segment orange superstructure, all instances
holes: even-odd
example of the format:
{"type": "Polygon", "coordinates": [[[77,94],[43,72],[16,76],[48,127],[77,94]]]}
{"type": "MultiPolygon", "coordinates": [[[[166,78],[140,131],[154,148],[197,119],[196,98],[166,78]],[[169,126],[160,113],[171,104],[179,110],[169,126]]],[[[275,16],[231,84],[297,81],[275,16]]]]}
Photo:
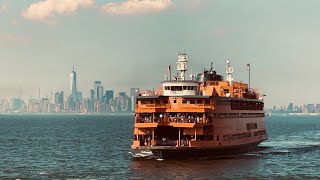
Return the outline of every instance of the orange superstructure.
{"type": "Polygon", "coordinates": [[[256,148],[258,144],[267,139],[263,98],[262,95],[250,89],[247,84],[233,81],[233,68],[228,61],[226,69],[227,76],[226,80],[211,69],[207,70],[197,76],[191,74],[191,80],[186,80],[185,77],[187,69],[187,54],[178,54],[177,70],[181,73],[179,77],[175,77],[175,80],[167,80],[162,82],[162,89],[152,94],[141,94],[137,99],[135,114],[133,149],[146,150],[151,150],[156,157],[161,158],[177,158],[200,157],[206,157],[247,152],[256,148]]]}

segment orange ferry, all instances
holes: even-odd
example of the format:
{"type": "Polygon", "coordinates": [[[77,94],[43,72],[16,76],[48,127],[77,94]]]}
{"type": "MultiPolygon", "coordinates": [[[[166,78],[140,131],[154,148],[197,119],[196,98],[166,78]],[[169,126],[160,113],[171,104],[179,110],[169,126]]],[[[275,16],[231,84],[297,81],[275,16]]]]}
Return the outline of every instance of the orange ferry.
{"type": "Polygon", "coordinates": [[[226,69],[227,77],[225,81],[221,75],[219,75],[211,69],[197,75],[191,75],[191,80],[186,80],[187,62],[187,55],[178,53],[177,69],[178,73],[174,80],[171,80],[171,71],[169,79],[163,81],[161,90],[151,93],[138,95],[136,104],[134,128],[134,139],[131,147],[140,151],[151,150],[154,156],[161,159],[170,158],[193,158],[219,156],[249,152],[256,149],[259,144],[267,139],[265,120],[264,104],[263,99],[264,95],[250,89],[247,84],[241,82],[236,82],[233,77],[234,69],[228,60],[226,69]]]}

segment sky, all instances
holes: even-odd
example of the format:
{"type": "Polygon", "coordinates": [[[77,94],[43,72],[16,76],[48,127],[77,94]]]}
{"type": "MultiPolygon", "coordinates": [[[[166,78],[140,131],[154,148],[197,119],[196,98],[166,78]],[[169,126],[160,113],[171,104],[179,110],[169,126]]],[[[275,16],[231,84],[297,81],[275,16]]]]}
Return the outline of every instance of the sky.
{"type": "Polygon", "coordinates": [[[95,80],[101,80],[105,89],[123,90],[127,91],[131,87],[137,87],[141,89],[150,89],[159,87],[160,83],[164,78],[167,66],[171,64],[172,70],[176,68],[177,52],[182,51],[187,52],[189,59],[189,72],[200,72],[205,68],[209,68],[211,60],[218,73],[225,75],[224,69],[227,61],[231,61],[235,68],[235,80],[239,81],[248,82],[248,72],[245,67],[247,63],[251,63],[251,87],[258,88],[261,93],[266,94],[265,101],[267,108],[276,105],[286,105],[291,102],[296,104],[311,103],[320,103],[320,85],[318,81],[320,64],[320,1],[314,0],[305,1],[297,0],[258,0],[244,0],[240,1],[228,0],[40,0],[0,0],[0,98],[18,97],[20,86],[22,90],[22,97],[38,97],[39,87],[43,96],[52,92],[64,90],[68,95],[69,89],[69,74],[74,63],[78,78],[78,90],[83,92],[86,97],[95,80]]]}

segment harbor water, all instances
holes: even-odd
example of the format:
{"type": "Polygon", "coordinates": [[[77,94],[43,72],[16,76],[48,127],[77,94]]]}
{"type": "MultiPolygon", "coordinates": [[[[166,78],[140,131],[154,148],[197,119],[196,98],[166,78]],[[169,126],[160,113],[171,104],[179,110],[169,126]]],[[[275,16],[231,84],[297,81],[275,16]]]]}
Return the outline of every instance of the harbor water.
{"type": "Polygon", "coordinates": [[[0,115],[0,179],[222,179],[270,179],[277,178],[304,179],[320,179],[320,116],[272,116],[266,118],[267,130],[269,139],[261,144],[257,151],[245,154],[209,159],[167,160],[159,161],[155,159],[137,158],[132,157],[130,146],[133,138],[133,115],[0,115]]]}

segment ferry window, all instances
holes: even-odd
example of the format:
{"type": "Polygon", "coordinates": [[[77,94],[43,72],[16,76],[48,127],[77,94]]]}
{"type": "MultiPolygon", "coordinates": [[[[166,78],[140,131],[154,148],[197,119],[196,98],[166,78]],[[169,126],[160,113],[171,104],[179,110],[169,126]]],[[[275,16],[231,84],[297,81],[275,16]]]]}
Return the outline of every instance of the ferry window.
{"type": "Polygon", "coordinates": [[[148,100],[147,99],[146,104],[153,104],[153,100],[148,100]]]}
{"type": "Polygon", "coordinates": [[[190,85],[189,87],[188,85],[188,90],[192,90],[190,85]]]}
{"type": "Polygon", "coordinates": [[[172,86],[171,89],[173,91],[182,91],[182,86],[172,86]]]}
{"type": "Polygon", "coordinates": [[[169,104],[168,99],[163,99],[163,104],[168,104],[168,102],[169,104]]]}
{"type": "Polygon", "coordinates": [[[165,86],[165,90],[170,90],[170,86],[165,86]]]}
{"type": "Polygon", "coordinates": [[[210,104],[210,100],[205,100],[205,104],[210,104]]]}
{"type": "Polygon", "coordinates": [[[189,86],[183,86],[183,90],[187,90],[188,88],[187,87],[189,86]]]}
{"type": "Polygon", "coordinates": [[[173,103],[177,103],[177,100],[175,99],[174,98],[173,103]]]}
{"type": "Polygon", "coordinates": [[[198,104],[202,104],[203,103],[202,100],[197,100],[196,103],[198,104]]]}
{"type": "Polygon", "coordinates": [[[146,101],[145,100],[141,100],[141,104],[146,104],[146,101]]]}
{"type": "Polygon", "coordinates": [[[195,104],[195,100],[190,100],[190,104],[195,104]]]}
{"type": "Polygon", "coordinates": [[[219,141],[219,136],[217,136],[217,141],[219,141]]]}
{"type": "Polygon", "coordinates": [[[184,97],[182,100],[182,103],[186,104],[187,102],[187,101],[184,97]]]}
{"type": "Polygon", "coordinates": [[[155,104],[160,104],[160,100],[155,100],[155,104]]]}

